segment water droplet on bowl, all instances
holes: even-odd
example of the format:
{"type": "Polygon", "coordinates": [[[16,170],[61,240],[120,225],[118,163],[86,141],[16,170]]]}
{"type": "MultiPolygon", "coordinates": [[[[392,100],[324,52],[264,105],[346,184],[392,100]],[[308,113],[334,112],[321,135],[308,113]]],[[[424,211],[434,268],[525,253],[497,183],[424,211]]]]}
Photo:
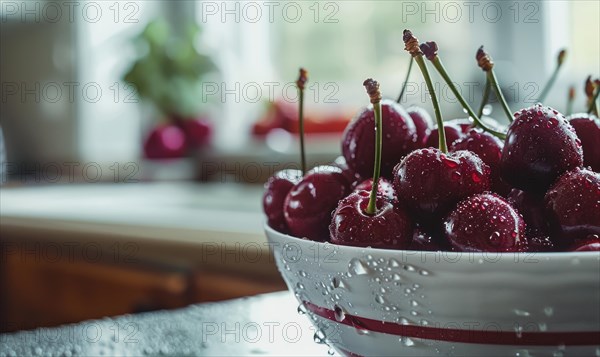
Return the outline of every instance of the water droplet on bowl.
{"type": "Polygon", "coordinates": [[[320,329],[319,329],[314,333],[313,338],[314,342],[318,343],[319,344],[325,344],[326,336],[324,332],[320,329]]]}
{"type": "Polygon", "coordinates": [[[530,316],[530,313],[526,311],[517,309],[514,309],[514,313],[518,316],[522,316],[525,317],[530,316]]]}
{"type": "Polygon", "coordinates": [[[400,337],[400,339],[399,339],[403,346],[409,347],[413,347],[415,344],[413,340],[411,338],[407,337],[400,337]]]}
{"type": "Polygon", "coordinates": [[[396,268],[400,267],[401,265],[396,259],[392,258],[388,260],[388,263],[389,267],[396,268]]]}
{"type": "Polygon", "coordinates": [[[364,275],[369,273],[369,269],[360,259],[354,258],[349,262],[348,273],[352,275],[364,275]]]}
{"type": "Polygon", "coordinates": [[[385,304],[386,302],[383,296],[379,295],[376,295],[375,297],[375,301],[380,304],[385,304]]]}
{"type": "Polygon", "coordinates": [[[344,311],[343,308],[337,305],[335,305],[334,310],[334,314],[337,321],[340,322],[344,320],[346,316],[344,311]]]}
{"type": "Polygon", "coordinates": [[[413,266],[409,264],[407,264],[403,266],[403,269],[407,271],[413,272],[416,271],[416,268],[413,266]]]}

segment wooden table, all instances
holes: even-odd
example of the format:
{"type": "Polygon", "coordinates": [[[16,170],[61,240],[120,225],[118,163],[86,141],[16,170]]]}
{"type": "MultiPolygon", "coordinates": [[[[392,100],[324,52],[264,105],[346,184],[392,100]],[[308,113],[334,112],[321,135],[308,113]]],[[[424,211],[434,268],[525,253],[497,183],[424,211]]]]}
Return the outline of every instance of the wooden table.
{"type": "Polygon", "coordinates": [[[285,286],[276,268],[263,231],[263,216],[261,206],[262,186],[220,183],[206,184],[180,182],[160,183],[139,182],[115,184],[53,184],[12,187],[8,185],[1,188],[0,203],[0,297],[0,333],[45,326],[49,327],[106,316],[182,307],[194,303],[223,300],[282,290],[285,286]]]}

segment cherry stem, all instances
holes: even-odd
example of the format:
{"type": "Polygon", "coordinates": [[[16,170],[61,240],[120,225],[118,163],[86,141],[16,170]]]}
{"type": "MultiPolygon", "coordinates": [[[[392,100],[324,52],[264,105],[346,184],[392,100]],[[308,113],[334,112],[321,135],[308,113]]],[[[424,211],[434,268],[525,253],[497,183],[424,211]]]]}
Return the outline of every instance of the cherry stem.
{"type": "Polygon", "coordinates": [[[382,143],[383,138],[382,131],[381,99],[381,94],[379,90],[379,83],[370,78],[363,82],[373,106],[375,123],[375,156],[373,178],[373,182],[369,200],[366,212],[367,214],[372,215],[376,214],[377,210],[376,204],[381,167],[382,143]]]}
{"type": "Polygon", "coordinates": [[[411,57],[405,79],[400,93],[396,102],[400,104],[406,89],[409,78],[412,70],[413,62],[414,62],[413,57],[411,57]]]}
{"type": "Polygon", "coordinates": [[[410,30],[405,29],[403,33],[403,40],[405,44],[405,50],[410,53],[419,66],[425,81],[432,100],[438,128],[439,148],[443,153],[447,153],[448,149],[447,147],[442,115],[435,91],[430,76],[427,66],[423,58],[423,52],[417,38],[412,33],[410,30]]]}
{"type": "Polygon", "coordinates": [[[502,108],[510,122],[513,122],[514,120],[513,114],[506,101],[500,87],[499,87],[497,79],[493,69],[489,70],[491,71],[487,71],[487,79],[490,83],[495,92],[498,99],[501,104],[502,108]]]}
{"type": "Polygon", "coordinates": [[[500,102],[505,113],[511,123],[512,123],[514,119],[511,111],[504,97],[497,80],[495,73],[493,69],[494,63],[490,55],[484,50],[484,46],[481,46],[476,53],[475,57],[477,61],[479,67],[486,73],[487,79],[491,86],[494,90],[497,98],[500,102]]]}
{"type": "Polygon", "coordinates": [[[559,52],[557,60],[557,64],[551,76],[548,81],[545,85],[537,101],[541,103],[545,100],[548,94],[555,82],[559,71],[562,66],[562,63],[563,65],[566,54],[566,49],[565,51],[564,49],[559,52]]]}
{"type": "Polygon", "coordinates": [[[486,80],[482,96],[482,101],[479,108],[478,112],[478,116],[481,118],[483,116],[483,112],[486,105],[488,104],[491,87],[490,82],[489,82],[486,77],[486,80]]]}
{"type": "Polygon", "coordinates": [[[587,113],[590,114],[594,111],[596,111],[596,114],[598,114],[598,108],[596,104],[597,99],[599,98],[600,92],[600,87],[599,85],[595,92],[595,95],[591,98],[591,102],[588,109],[587,113]]]}
{"type": "Polygon", "coordinates": [[[474,112],[470,105],[466,101],[454,84],[451,79],[448,75],[439,57],[437,55],[430,59],[434,66],[446,82],[449,87],[462,106],[466,111],[470,117],[474,120],[475,124],[480,127],[484,130],[488,132],[501,139],[505,139],[507,137],[504,133],[496,131],[486,126],[479,118],[474,112]]]}
{"type": "Polygon", "coordinates": [[[308,79],[307,76],[307,72],[304,68],[300,68],[299,73],[298,79],[296,83],[298,88],[299,96],[299,122],[300,144],[301,165],[303,177],[306,172],[305,144],[304,141],[304,115],[303,111],[304,103],[304,86],[308,79]]]}
{"type": "Polygon", "coordinates": [[[439,149],[444,153],[448,152],[442,114],[440,108],[430,76],[428,69],[422,55],[418,55],[414,57],[422,73],[426,83],[428,90],[430,93],[435,114],[438,128],[439,145],[439,149]]]}
{"type": "Polygon", "coordinates": [[[567,117],[568,115],[572,114],[572,110],[575,97],[575,88],[576,87],[572,86],[569,88],[566,112],[567,117]]]}

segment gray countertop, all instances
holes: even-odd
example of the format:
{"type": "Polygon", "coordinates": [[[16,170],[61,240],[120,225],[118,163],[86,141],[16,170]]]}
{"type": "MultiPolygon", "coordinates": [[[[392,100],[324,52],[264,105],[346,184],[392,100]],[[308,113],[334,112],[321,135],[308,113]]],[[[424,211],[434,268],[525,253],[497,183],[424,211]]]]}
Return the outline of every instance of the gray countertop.
{"type": "Polygon", "coordinates": [[[223,302],[200,304],[172,311],[161,311],[94,320],[51,328],[44,328],[0,335],[0,356],[146,356],[150,355],[195,356],[258,356],[262,355],[309,356],[328,356],[329,347],[314,342],[315,329],[310,324],[307,317],[298,314],[297,309],[298,304],[289,292],[279,292],[223,302]]]}

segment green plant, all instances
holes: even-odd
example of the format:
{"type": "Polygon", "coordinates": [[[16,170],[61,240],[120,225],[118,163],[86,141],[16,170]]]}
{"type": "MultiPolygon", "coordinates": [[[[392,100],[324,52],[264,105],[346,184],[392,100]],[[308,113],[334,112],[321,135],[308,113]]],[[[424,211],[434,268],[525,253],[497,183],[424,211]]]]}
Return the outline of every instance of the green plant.
{"type": "Polygon", "coordinates": [[[135,88],[140,98],[147,100],[152,103],[163,115],[185,117],[197,114],[200,110],[202,89],[201,80],[207,74],[215,70],[215,65],[209,57],[198,52],[195,46],[195,41],[200,29],[197,24],[189,24],[184,32],[174,36],[169,26],[165,21],[156,20],[149,23],[142,32],[134,41],[138,48],[140,55],[123,77],[124,81],[131,83],[135,88]]]}

